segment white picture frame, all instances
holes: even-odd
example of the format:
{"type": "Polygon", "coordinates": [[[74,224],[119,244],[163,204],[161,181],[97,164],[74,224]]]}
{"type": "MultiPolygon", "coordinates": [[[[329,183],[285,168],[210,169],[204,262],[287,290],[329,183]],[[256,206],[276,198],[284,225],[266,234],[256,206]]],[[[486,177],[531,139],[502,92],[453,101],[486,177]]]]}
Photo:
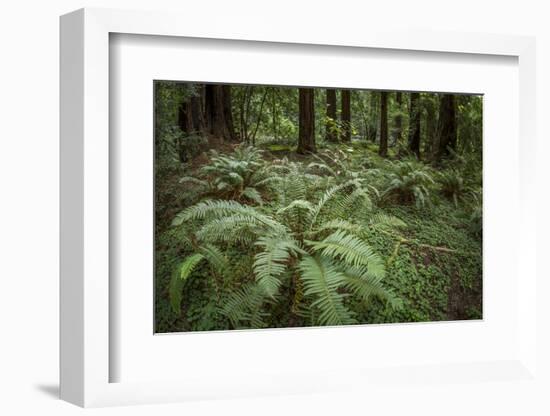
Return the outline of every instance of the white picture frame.
{"type": "Polygon", "coordinates": [[[109,347],[110,302],[109,215],[110,160],[109,152],[109,36],[114,33],[281,43],[307,45],[329,45],[337,47],[373,48],[459,54],[503,55],[517,58],[519,69],[519,135],[521,139],[519,153],[520,177],[517,254],[516,270],[523,271],[517,294],[518,351],[505,360],[476,362],[465,364],[443,363],[438,366],[419,366],[420,379],[432,379],[436,373],[449,380],[454,378],[476,383],[484,379],[483,374],[501,375],[508,380],[536,379],[536,322],[535,217],[526,213],[535,212],[532,179],[535,167],[535,79],[535,42],[534,38],[503,35],[406,31],[347,30],[329,34],[315,24],[305,33],[298,29],[278,30],[277,26],[268,24],[236,34],[230,25],[219,24],[206,30],[199,20],[193,21],[174,14],[96,9],[83,9],[61,17],[61,337],[60,341],[61,377],[61,398],[81,406],[98,406],[190,400],[196,398],[253,396],[257,394],[316,392],[345,388],[354,383],[359,386],[402,377],[407,373],[385,368],[368,371],[331,370],[324,379],[313,373],[297,374],[282,373],[264,380],[233,383],[234,374],[220,374],[217,381],[196,378],[178,381],[110,382],[110,362],[115,359],[109,347]],[[342,385],[343,375],[351,380],[342,385]]]}

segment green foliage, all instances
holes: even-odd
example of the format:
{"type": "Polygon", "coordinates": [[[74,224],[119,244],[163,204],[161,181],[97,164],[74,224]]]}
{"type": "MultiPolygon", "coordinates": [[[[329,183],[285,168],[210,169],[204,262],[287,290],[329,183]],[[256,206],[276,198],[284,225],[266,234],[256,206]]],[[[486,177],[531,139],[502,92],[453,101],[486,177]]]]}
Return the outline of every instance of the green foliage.
{"type": "Polygon", "coordinates": [[[170,285],[170,294],[171,304],[174,312],[179,313],[181,306],[181,292],[183,285],[200,261],[205,257],[201,254],[197,253],[185,259],[173,273],[170,285]]]}
{"type": "Polygon", "coordinates": [[[155,88],[155,185],[156,189],[155,274],[155,331],[164,332],[422,321],[481,318],[482,158],[482,101],[480,97],[457,97],[458,144],[446,159],[430,161],[434,149],[440,98],[437,94],[421,93],[421,160],[408,154],[406,138],[410,113],[409,93],[403,93],[400,106],[394,93],[388,95],[389,147],[388,157],[379,157],[380,92],[351,92],[352,143],[325,143],[326,125],[340,136],[343,129],[339,111],[335,120],[326,118],[326,95],[315,93],[315,137],[318,153],[305,156],[295,154],[298,131],[298,96],[296,88],[232,85],[234,131],[238,142],[217,140],[207,131],[188,136],[178,128],[178,108],[193,96],[205,100],[200,85],[162,82],[155,88]]]}
{"type": "Polygon", "coordinates": [[[387,177],[387,185],[382,195],[384,199],[388,199],[393,200],[401,204],[409,204],[414,203],[418,209],[423,208],[431,203],[430,198],[432,192],[434,188],[435,182],[429,167],[413,159],[393,162],[389,165],[390,171],[387,177]]]}
{"type": "Polygon", "coordinates": [[[437,176],[437,181],[440,185],[440,189],[443,195],[448,198],[452,200],[456,208],[460,199],[464,198],[468,190],[465,184],[462,176],[460,172],[454,169],[450,169],[445,171],[439,172],[437,176]]]}
{"type": "MultiPolygon", "coordinates": [[[[254,261],[247,275],[254,278],[239,287],[230,267],[221,268],[204,254],[193,254],[185,262],[195,265],[200,256],[214,266],[211,270],[223,270],[223,280],[229,282],[222,295],[220,312],[226,316],[235,328],[245,324],[251,327],[263,327],[269,308],[284,304],[283,288],[294,293],[294,302],[290,314],[304,325],[334,325],[354,322],[352,313],[343,302],[348,295],[358,296],[366,304],[372,295],[387,301],[394,306],[399,305],[393,294],[384,288],[385,265],[382,259],[363,238],[379,226],[388,228],[403,226],[403,222],[395,218],[372,213],[373,206],[368,190],[359,179],[349,179],[339,184],[332,185],[317,175],[296,173],[299,165],[282,161],[271,173],[273,179],[277,178],[279,198],[263,206],[246,205],[234,200],[205,200],[190,207],[177,214],[172,224],[176,227],[194,224],[193,240],[199,253],[205,253],[204,246],[216,247],[216,257],[227,257],[238,248],[248,256],[253,255],[254,261]],[[350,217],[349,213],[355,211],[360,215],[350,217]]],[[[179,295],[171,292],[171,296],[177,301],[179,295]]]]}

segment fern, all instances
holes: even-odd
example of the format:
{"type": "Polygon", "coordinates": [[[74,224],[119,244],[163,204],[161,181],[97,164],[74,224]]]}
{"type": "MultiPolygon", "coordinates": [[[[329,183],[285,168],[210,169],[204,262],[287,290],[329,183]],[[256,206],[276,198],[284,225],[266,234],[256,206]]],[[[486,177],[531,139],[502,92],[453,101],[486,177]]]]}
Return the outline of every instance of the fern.
{"type": "Polygon", "coordinates": [[[362,299],[366,303],[368,303],[371,297],[375,296],[387,302],[393,308],[398,310],[401,306],[401,301],[388,289],[383,285],[381,276],[373,276],[367,269],[358,267],[360,268],[349,268],[344,271],[344,286],[350,290],[354,294],[362,299]]]}
{"type": "Polygon", "coordinates": [[[281,284],[280,276],[287,270],[287,263],[292,254],[300,251],[295,242],[291,240],[284,240],[277,236],[272,236],[268,237],[260,237],[255,245],[263,249],[255,257],[254,270],[258,284],[265,292],[269,296],[273,298],[281,284]]]}
{"type": "Polygon", "coordinates": [[[339,325],[356,323],[352,313],[344,306],[343,302],[345,295],[338,292],[338,289],[345,283],[345,276],[327,259],[317,257],[305,256],[300,263],[299,267],[304,285],[304,296],[313,296],[315,299],[311,306],[317,308],[320,312],[317,320],[320,325],[339,325]]]}
{"type": "Polygon", "coordinates": [[[175,313],[179,314],[181,307],[181,303],[182,299],[181,292],[183,285],[194,269],[204,258],[203,254],[197,253],[188,257],[181,263],[179,265],[172,275],[172,277],[169,289],[169,293],[172,307],[175,313]]]}
{"type": "Polygon", "coordinates": [[[336,231],[320,242],[309,241],[305,242],[310,245],[313,251],[318,252],[325,256],[344,261],[348,264],[355,267],[362,266],[367,266],[369,273],[374,276],[379,276],[383,277],[385,273],[384,263],[378,254],[376,254],[368,244],[357,237],[353,235],[349,234],[344,231],[336,231]]]}
{"type": "Polygon", "coordinates": [[[263,290],[256,283],[249,283],[232,292],[223,300],[220,308],[220,312],[227,317],[235,328],[240,328],[246,323],[254,328],[261,328],[265,327],[264,319],[266,315],[262,310],[262,306],[266,300],[263,290]]]}

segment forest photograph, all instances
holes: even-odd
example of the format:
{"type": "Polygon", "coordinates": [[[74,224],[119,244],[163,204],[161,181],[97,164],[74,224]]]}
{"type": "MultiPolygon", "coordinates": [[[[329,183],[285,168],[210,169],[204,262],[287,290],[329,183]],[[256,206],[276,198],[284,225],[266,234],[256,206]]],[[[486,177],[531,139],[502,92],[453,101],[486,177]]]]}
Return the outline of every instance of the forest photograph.
{"type": "Polygon", "coordinates": [[[159,81],[153,81],[154,104],[155,316],[155,333],[427,322],[482,319],[482,221],[483,95],[436,92],[396,91],[159,81]]]}

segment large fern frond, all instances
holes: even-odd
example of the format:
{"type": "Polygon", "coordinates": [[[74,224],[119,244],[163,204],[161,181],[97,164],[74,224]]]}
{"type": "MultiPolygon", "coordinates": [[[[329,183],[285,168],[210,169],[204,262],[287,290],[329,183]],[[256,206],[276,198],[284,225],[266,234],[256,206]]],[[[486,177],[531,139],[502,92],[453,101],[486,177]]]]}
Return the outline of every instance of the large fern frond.
{"type": "Polygon", "coordinates": [[[347,309],[343,303],[344,295],[338,291],[345,281],[344,276],[330,260],[319,257],[314,257],[306,255],[299,264],[299,268],[304,286],[304,296],[311,296],[315,299],[312,303],[312,307],[319,309],[319,314],[316,320],[321,325],[339,325],[355,323],[352,312],[347,309]]]}
{"type": "Polygon", "coordinates": [[[364,241],[353,235],[339,229],[320,242],[312,241],[305,242],[312,247],[313,251],[318,252],[325,256],[337,259],[344,261],[348,264],[357,267],[362,266],[366,266],[370,274],[374,276],[378,275],[383,276],[385,272],[384,264],[380,256],[364,241]]]}
{"type": "Polygon", "coordinates": [[[296,243],[292,240],[281,239],[281,236],[276,236],[260,237],[256,243],[263,250],[256,254],[255,261],[253,266],[257,282],[263,289],[268,296],[273,297],[277,292],[281,283],[280,279],[287,268],[287,262],[293,253],[297,253],[300,250],[296,243]]]}
{"type": "Polygon", "coordinates": [[[281,225],[274,220],[269,216],[262,213],[254,207],[248,206],[232,200],[207,200],[194,205],[184,210],[177,214],[172,223],[175,227],[187,221],[201,219],[216,218],[220,218],[236,214],[253,217],[256,220],[269,227],[280,228],[281,225]]]}
{"type": "Polygon", "coordinates": [[[220,308],[220,312],[229,319],[235,328],[239,328],[243,327],[250,328],[261,328],[265,327],[264,318],[267,314],[262,309],[264,303],[266,303],[266,298],[262,288],[257,283],[247,283],[240,288],[231,292],[226,298],[222,300],[222,305],[220,308]]]}
{"type": "Polygon", "coordinates": [[[352,267],[347,269],[343,272],[345,281],[344,284],[353,294],[360,297],[364,302],[368,302],[371,296],[375,296],[391,305],[393,309],[398,309],[402,304],[400,299],[396,297],[392,291],[386,288],[383,284],[383,280],[381,276],[374,276],[370,274],[366,268],[356,267],[352,267]]]}
{"type": "Polygon", "coordinates": [[[171,306],[175,313],[179,314],[181,307],[183,285],[194,269],[204,258],[203,254],[197,253],[188,257],[182,262],[178,266],[172,274],[172,276],[169,288],[169,294],[171,306]]]}

